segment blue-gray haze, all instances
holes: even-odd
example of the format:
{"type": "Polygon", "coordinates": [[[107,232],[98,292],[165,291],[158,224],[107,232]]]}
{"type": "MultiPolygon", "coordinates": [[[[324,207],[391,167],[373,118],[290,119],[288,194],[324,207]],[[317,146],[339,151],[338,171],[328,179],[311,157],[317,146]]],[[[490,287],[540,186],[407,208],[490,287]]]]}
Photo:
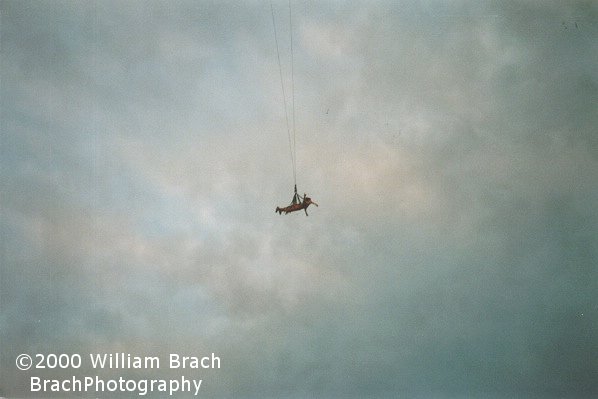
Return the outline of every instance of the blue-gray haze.
{"type": "MultiPolygon", "coordinates": [[[[222,358],[222,369],[184,372],[203,379],[203,398],[588,398],[598,394],[598,5],[591,1],[293,1],[294,100],[292,94],[288,2],[273,3],[288,112],[294,109],[298,187],[321,205],[305,214],[276,215],[273,209],[291,200],[293,177],[270,5],[267,1],[1,1],[0,6],[1,107],[0,124],[0,397],[29,397],[29,372],[19,372],[13,363],[19,353],[127,353],[140,356],[199,355],[214,352],[222,358]]],[[[112,370],[99,375],[147,378],[154,372],[112,370]]],[[[69,377],[73,370],[35,371],[46,378],[69,377]]],[[[158,377],[178,377],[181,370],[160,369],[158,377]]]]}

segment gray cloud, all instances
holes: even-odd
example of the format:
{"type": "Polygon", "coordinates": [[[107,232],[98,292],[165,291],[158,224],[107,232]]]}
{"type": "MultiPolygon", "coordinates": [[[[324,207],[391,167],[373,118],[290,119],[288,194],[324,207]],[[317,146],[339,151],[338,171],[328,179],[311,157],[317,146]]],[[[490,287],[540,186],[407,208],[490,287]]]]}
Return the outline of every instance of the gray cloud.
{"type": "MultiPolygon", "coordinates": [[[[219,353],[227,367],[205,375],[205,395],[212,397],[530,397],[591,397],[596,395],[598,310],[597,241],[598,165],[596,133],[596,6],[589,2],[418,3],[294,3],[298,184],[320,204],[309,215],[276,216],[273,209],[289,200],[292,178],[269,5],[256,2],[91,2],[3,2],[1,33],[1,229],[0,396],[27,397],[29,377],[13,368],[18,353],[52,352],[219,353]]],[[[289,77],[288,15],[285,2],[274,4],[280,37],[284,76],[289,77]]]]}

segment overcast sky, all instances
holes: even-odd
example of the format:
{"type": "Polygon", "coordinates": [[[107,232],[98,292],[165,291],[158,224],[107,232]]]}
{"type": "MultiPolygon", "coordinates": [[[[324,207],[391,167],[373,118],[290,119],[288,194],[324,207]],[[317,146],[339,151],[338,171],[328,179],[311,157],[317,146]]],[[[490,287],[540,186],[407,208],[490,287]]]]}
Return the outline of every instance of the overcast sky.
{"type": "MultiPolygon", "coordinates": [[[[0,224],[0,397],[28,397],[30,372],[19,372],[13,365],[17,354],[114,352],[147,355],[218,353],[223,369],[187,375],[204,377],[203,398],[586,398],[598,396],[598,5],[591,1],[373,1],[292,1],[297,169],[298,188],[321,206],[281,217],[273,211],[291,200],[293,177],[270,5],[268,1],[111,2],[1,1],[0,224]]],[[[274,2],[287,104],[291,104],[289,17],[287,2],[274,2]]],[[[49,378],[73,373],[44,373],[49,378]]],[[[181,375],[161,370],[160,377],[181,375]]],[[[143,379],[148,373],[128,373],[143,379]]]]}

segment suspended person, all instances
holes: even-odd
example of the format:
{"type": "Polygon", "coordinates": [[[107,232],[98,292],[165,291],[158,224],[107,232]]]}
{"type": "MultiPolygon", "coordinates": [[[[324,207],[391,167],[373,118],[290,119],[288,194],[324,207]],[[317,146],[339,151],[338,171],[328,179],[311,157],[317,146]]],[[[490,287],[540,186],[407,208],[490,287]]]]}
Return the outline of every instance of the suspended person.
{"type": "Polygon", "coordinates": [[[302,209],[305,211],[306,216],[309,216],[307,212],[308,206],[312,204],[316,206],[319,205],[310,199],[312,198],[307,197],[305,193],[302,199],[296,193],[294,196],[291,205],[282,208],[278,207],[276,208],[275,212],[277,212],[281,215],[283,211],[286,214],[293,212],[298,211],[302,209]],[[298,203],[297,201],[298,198],[298,203]]]}
{"type": "Polygon", "coordinates": [[[289,24],[291,59],[291,86],[292,112],[289,113],[287,108],[287,101],[280,57],[274,10],[272,2],[270,4],[272,18],[273,30],[279,70],[281,87],[286,125],[290,151],[294,182],[295,184],[293,197],[290,205],[282,208],[276,207],[275,211],[282,215],[282,211],[286,214],[303,209],[308,217],[307,207],[312,204],[319,206],[304,194],[303,198],[297,194],[296,177],[296,147],[295,138],[296,134],[295,123],[295,101],[293,55],[293,36],[291,3],[289,0],[289,24]],[[292,115],[292,130],[289,122],[289,114],[292,115]]]}

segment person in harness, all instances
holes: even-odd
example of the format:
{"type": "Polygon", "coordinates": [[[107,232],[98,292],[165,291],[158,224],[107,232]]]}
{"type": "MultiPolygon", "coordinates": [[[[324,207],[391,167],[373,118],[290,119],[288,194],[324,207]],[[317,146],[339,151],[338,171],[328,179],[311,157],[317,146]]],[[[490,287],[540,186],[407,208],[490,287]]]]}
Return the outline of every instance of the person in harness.
{"type": "Polygon", "coordinates": [[[298,211],[302,209],[305,211],[306,216],[309,216],[307,212],[307,207],[312,204],[318,207],[318,204],[314,202],[311,198],[307,197],[305,192],[303,198],[297,194],[297,190],[295,185],[295,192],[292,201],[290,205],[282,208],[276,207],[275,212],[282,214],[283,211],[286,214],[293,212],[298,211]]]}

